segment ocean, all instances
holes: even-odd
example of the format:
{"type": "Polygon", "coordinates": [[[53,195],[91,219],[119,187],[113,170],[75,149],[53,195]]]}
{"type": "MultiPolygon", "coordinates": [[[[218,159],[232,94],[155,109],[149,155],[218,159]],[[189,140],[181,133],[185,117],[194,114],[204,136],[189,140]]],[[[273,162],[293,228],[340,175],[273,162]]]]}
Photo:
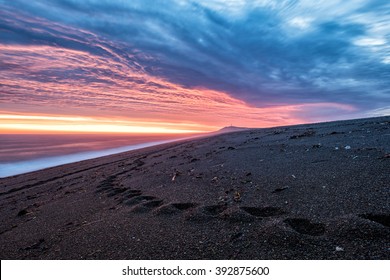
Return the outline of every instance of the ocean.
{"type": "Polygon", "coordinates": [[[190,137],[190,135],[118,135],[96,134],[0,134],[0,178],[21,174],[46,168],[60,165],[119,153],[174,141],[190,137]]]}

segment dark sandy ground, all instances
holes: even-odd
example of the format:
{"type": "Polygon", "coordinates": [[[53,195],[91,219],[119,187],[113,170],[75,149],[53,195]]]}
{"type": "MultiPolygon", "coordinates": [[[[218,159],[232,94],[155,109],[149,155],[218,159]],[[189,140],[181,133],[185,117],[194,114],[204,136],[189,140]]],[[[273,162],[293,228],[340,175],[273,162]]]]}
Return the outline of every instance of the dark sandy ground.
{"type": "Polygon", "coordinates": [[[389,259],[390,253],[389,217],[390,213],[390,117],[243,131],[159,146],[62,166],[7,178],[0,180],[0,259],[389,259]]]}

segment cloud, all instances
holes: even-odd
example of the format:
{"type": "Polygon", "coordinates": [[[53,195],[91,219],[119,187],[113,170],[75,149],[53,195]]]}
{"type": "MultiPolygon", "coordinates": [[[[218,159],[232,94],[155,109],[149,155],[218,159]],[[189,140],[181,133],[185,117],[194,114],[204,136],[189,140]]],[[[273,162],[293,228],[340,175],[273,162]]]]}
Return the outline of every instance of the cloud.
{"type": "MultiPolygon", "coordinates": [[[[390,100],[389,28],[390,17],[388,1],[328,1],[319,3],[311,1],[161,1],[78,1],[74,0],[36,1],[16,0],[2,5],[0,23],[3,61],[8,83],[2,85],[2,92],[15,94],[14,102],[27,97],[38,102],[50,102],[58,99],[65,104],[81,106],[104,106],[113,110],[124,111],[123,101],[130,105],[134,113],[146,109],[146,114],[164,116],[168,107],[172,112],[182,112],[181,108],[192,105],[191,100],[206,100],[216,105],[227,100],[237,100],[249,108],[264,110],[276,106],[300,106],[307,103],[305,116],[307,120],[318,118],[314,104],[326,104],[320,118],[327,119],[326,112],[335,112],[341,116],[352,113],[344,107],[334,105],[334,111],[326,109],[333,104],[344,104],[364,113],[389,104],[390,100]],[[61,95],[55,87],[69,93],[71,89],[65,86],[74,85],[74,93],[61,95]],[[45,84],[39,92],[30,92],[37,83],[45,84]],[[174,109],[166,104],[176,104],[178,108],[174,109]],[[105,93],[97,93],[97,88],[104,89],[105,93]],[[196,94],[203,91],[206,97],[196,94]],[[25,47],[19,50],[16,45],[25,47]]],[[[205,111],[195,106],[194,111],[198,113],[205,111]]]]}

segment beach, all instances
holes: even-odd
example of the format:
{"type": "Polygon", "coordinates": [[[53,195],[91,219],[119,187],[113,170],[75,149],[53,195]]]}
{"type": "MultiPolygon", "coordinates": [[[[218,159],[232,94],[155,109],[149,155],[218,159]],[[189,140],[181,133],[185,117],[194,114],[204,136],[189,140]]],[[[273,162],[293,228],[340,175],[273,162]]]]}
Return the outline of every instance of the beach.
{"type": "Polygon", "coordinates": [[[193,137],[194,135],[183,134],[179,136],[173,135],[123,134],[116,134],[112,135],[108,134],[63,134],[0,134],[0,178],[12,176],[70,163],[111,155],[156,145],[193,137]]]}
{"type": "Polygon", "coordinates": [[[94,159],[87,160],[0,179],[0,259],[390,259],[390,117],[375,118],[260,129],[251,129],[165,144],[94,159]]]}

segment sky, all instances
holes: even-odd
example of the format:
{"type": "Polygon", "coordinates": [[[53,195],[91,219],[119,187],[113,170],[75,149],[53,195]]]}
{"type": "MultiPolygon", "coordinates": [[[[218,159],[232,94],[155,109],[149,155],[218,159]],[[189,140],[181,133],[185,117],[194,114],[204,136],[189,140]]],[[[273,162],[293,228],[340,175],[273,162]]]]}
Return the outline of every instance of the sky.
{"type": "Polygon", "coordinates": [[[56,132],[151,132],[166,133],[212,131],[225,126],[262,127],[390,115],[390,0],[321,1],[301,0],[276,1],[264,0],[188,0],[131,0],[0,0],[0,133],[49,131],[56,132]]]}

